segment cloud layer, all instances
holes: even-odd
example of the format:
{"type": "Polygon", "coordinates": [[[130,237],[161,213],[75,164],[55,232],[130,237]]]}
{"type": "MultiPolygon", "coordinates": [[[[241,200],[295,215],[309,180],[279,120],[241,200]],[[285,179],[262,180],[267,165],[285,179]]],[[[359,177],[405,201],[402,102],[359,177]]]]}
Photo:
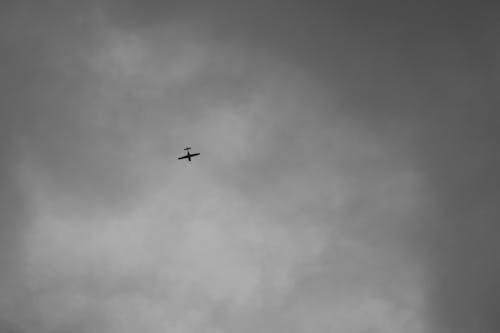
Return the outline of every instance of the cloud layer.
{"type": "Polygon", "coordinates": [[[0,200],[0,330],[7,332],[256,332],[442,332],[499,331],[495,315],[498,269],[496,245],[495,133],[494,119],[496,71],[490,55],[496,46],[490,33],[496,29],[493,10],[453,8],[427,3],[405,6],[387,2],[387,6],[339,2],[326,6],[294,2],[238,2],[214,1],[211,5],[145,1],[92,1],[83,5],[52,3],[46,7],[29,2],[6,4],[1,21],[2,68],[0,200]],[[189,165],[176,159],[186,144],[202,154],[189,165]]]}

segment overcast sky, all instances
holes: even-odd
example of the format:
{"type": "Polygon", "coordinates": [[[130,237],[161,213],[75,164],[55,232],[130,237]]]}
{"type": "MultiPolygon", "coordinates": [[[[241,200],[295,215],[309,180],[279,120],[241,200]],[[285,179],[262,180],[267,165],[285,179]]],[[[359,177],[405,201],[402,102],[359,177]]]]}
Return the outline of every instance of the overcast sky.
{"type": "Polygon", "coordinates": [[[399,1],[191,1],[94,1],[4,1],[0,7],[0,331],[7,333],[108,333],[156,332],[188,333],[313,332],[362,333],[499,333],[500,281],[498,142],[499,31],[497,7],[441,1],[406,3],[399,1]],[[176,160],[187,144],[201,154],[190,162],[176,160]]]}

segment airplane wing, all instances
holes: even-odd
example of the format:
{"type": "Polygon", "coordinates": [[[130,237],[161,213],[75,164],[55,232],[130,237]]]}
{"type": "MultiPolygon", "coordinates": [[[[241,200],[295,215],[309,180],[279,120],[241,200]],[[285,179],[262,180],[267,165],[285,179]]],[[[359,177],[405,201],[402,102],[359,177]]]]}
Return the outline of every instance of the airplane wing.
{"type": "Polygon", "coordinates": [[[195,156],[200,155],[200,153],[196,153],[194,154],[190,154],[191,157],[195,156]]]}
{"type": "Polygon", "coordinates": [[[184,155],[186,156],[178,157],[179,160],[183,159],[188,158],[188,155],[184,155]]]}

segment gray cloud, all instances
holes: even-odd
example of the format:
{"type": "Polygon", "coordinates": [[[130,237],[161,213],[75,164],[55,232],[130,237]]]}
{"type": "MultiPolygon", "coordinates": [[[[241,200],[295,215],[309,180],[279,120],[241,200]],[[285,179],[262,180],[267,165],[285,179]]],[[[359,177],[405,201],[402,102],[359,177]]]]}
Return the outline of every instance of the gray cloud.
{"type": "Polygon", "coordinates": [[[323,5],[300,2],[215,2],[187,5],[177,2],[133,1],[92,1],[84,5],[52,3],[48,7],[28,2],[7,4],[2,19],[2,89],[0,189],[1,242],[0,329],[23,332],[128,332],[165,330],[175,332],[325,331],[356,332],[498,332],[495,294],[498,288],[496,181],[495,120],[497,71],[495,63],[496,8],[432,2],[414,4],[345,2],[323,5]],[[197,162],[186,166],[176,160],[180,148],[187,143],[203,153],[197,162]]]}

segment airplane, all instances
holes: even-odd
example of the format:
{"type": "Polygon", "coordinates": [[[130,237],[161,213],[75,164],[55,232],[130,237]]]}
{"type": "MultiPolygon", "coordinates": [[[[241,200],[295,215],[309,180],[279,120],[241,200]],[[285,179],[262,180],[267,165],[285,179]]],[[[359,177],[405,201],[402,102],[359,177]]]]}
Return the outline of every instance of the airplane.
{"type": "Polygon", "coordinates": [[[179,160],[183,159],[188,158],[188,159],[191,163],[191,157],[193,157],[201,154],[199,153],[191,154],[189,151],[190,148],[191,150],[191,147],[185,147],[187,148],[183,149],[187,151],[187,154],[184,156],[182,156],[178,158],[179,160]]]}

